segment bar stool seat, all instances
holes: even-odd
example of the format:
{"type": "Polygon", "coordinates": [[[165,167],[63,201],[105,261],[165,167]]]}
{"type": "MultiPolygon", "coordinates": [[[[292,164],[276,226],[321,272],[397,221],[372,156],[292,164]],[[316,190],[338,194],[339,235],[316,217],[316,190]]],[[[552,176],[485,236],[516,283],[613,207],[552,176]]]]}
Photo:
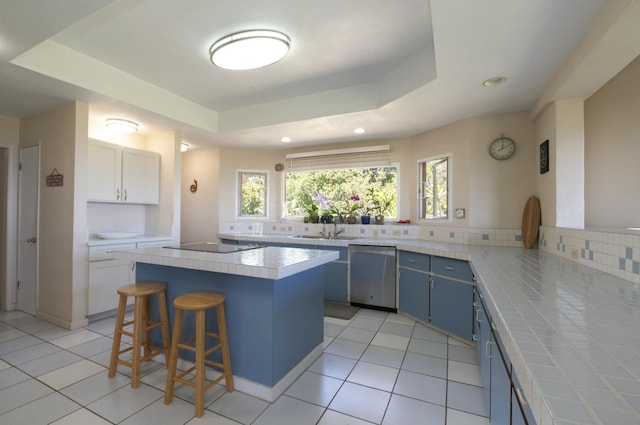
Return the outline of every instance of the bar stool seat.
{"type": "Polygon", "coordinates": [[[204,413],[204,392],[225,378],[227,392],[234,392],[234,387],[224,310],[225,295],[217,292],[193,292],[176,297],[173,302],[176,311],[174,323],[171,347],[169,356],[167,382],[164,401],[166,405],[172,402],[174,386],[176,382],[195,388],[195,405],[196,417],[201,417],[204,413]],[[195,311],[196,315],[195,322],[195,337],[181,343],[180,336],[185,311],[195,311]],[[180,373],[176,372],[179,349],[195,352],[195,365],[180,373]],[[207,331],[205,327],[206,311],[214,307],[217,313],[218,333],[207,331]],[[206,382],[205,377],[205,364],[222,369],[222,373],[212,381],[206,382]],[[222,363],[206,358],[216,350],[221,350],[222,358],[222,363]],[[217,339],[217,343],[207,350],[205,346],[205,337],[211,337],[217,339]],[[189,380],[184,377],[194,371],[195,380],[189,380]]]}
{"type": "Polygon", "coordinates": [[[131,368],[131,388],[139,387],[141,362],[150,360],[161,353],[168,359],[169,343],[169,326],[165,294],[167,284],[162,282],[142,282],[121,286],[117,291],[119,299],[108,377],[112,379],[115,375],[118,364],[131,368]],[[159,321],[152,321],[150,311],[150,299],[153,294],[157,296],[159,315],[159,321]],[[151,330],[157,327],[161,328],[163,347],[153,346],[151,342],[151,330]],[[128,297],[134,297],[134,319],[125,322],[126,305],[128,297]],[[121,349],[122,334],[133,338],[132,345],[121,349]],[[120,355],[132,351],[131,361],[124,360],[120,355]],[[125,329],[132,326],[131,330],[125,329]]]}

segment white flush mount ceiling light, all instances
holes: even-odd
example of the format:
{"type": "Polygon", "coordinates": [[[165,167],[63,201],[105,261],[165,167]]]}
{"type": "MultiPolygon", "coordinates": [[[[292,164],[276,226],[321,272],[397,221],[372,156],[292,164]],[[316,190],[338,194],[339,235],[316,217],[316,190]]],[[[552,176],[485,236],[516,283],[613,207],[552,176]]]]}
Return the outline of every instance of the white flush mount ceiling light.
{"type": "Polygon", "coordinates": [[[116,118],[110,118],[106,120],[106,124],[107,128],[120,132],[127,133],[132,133],[138,131],[138,124],[132,121],[116,118]]]}
{"type": "Polygon", "coordinates": [[[185,142],[181,142],[181,152],[185,152],[189,150],[190,149],[190,145],[189,144],[185,142]]]}
{"type": "Polygon", "coordinates": [[[285,136],[281,138],[281,142],[286,143],[287,143],[291,142],[291,138],[286,136],[285,136]]]}
{"type": "Polygon", "coordinates": [[[360,127],[357,128],[352,131],[356,134],[363,134],[365,133],[365,129],[360,127]]]}
{"type": "Polygon", "coordinates": [[[285,34],[277,31],[269,30],[248,30],[228,35],[218,40],[211,46],[209,51],[211,62],[218,67],[230,70],[246,70],[260,68],[277,62],[286,56],[289,51],[291,43],[289,37],[285,34]]]}
{"type": "Polygon", "coordinates": [[[507,80],[507,78],[503,76],[497,76],[485,80],[482,84],[486,87],[491,87],[499,85],[505,83],[507,80]]]}

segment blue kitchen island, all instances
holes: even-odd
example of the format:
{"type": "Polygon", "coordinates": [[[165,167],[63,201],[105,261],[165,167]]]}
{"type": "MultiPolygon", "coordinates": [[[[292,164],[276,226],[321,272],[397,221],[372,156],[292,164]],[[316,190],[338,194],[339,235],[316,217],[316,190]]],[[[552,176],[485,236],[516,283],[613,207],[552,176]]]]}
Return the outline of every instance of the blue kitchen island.
{"type": "MultiPolygon", "coordinates": [[[[293,248],[265,247],[225,253],[203,252],[158,247],[117,251],[113,254],[118,258],[129,260],[136,263],[136,281],[162,281],[168,284],[167,293],[170,325],[173,326],[174,311],[172,301],[176,297],[187,292],[204,291],[223,292],[226,296],[225,309],[233,372],[236,389],[269,401],[276,399],[322,352],[323,333],[324,265],[338,258],[338,251],[293,248]]],[[[182,334],[186,338],[191,337],[195,328],[192,319],[186,316],[182,334]]],[[[216,330],[215,314],[207,315],[207,326],[216,330]]],[[[191,360],[186,353],[180,352],[187,361],[191,360]]]]}

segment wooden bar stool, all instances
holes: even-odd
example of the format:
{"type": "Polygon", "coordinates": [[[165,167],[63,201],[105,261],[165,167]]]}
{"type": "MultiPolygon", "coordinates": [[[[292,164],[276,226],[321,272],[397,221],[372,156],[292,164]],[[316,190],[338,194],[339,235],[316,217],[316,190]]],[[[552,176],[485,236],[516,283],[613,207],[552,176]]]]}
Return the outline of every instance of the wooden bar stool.
{"type": "Polygon", "coordinates": [[[164,401],[166,405],[172,402],[175,381],[195,388],[195,404],[196,418],[204,415],[204,392],[225,378],[227,392],[234,392],[234,387],[224,311],[225,294],[213,292],[193,292],[176,297],[173,302],[176,311],[174,323],[171,347],[168,363],[168,374],[164,401]],[[196,311],[195,326],[195,337],[180,343],[180,337],[185,310],[196,311]],[[179,348],[195,352],[195,362],[194,366],[176,375],[178,352],[179,348]],[[206,310],[215,307],[217,313],[218,333],[208,332],[205,328],[205,320],[206,310]],[[205,384],[205,363],[222,370],[222,374],[212,381],[205,384]],[[222,363],[205,358],[217,349],[222,351],[222,363]],[[208,349],[205,349],[205,340],[206,336],[218,339],[218,343],[208,349]],[[195,380],[189,380],[184,377],[195,370],[195,380]]]}
{"type": "Polygon", "coordinates": [[[118,363],[131,368],[131,388],[138,388],[140,379],[140,366],[142,361],[147,361],[159,354],[164,354],[168,362],[169,340],[169,326],[165,294],[167,284],[160,282],[142,282],[122,286],[116,291],[120,295],[108,375],[111,379],[115,375],[118,363]],[[153,294],[157,296],[159,315],[159,322],[151,321],[150,312],[150,299],[153,294]],[[163,347],[152,346],[151,339],[151,330],[157,327],[161,327],[163,347]],[[134,304],[134,316],[133,320],[125,322],[125,312],[128,297],[135,297],[134,304]],[[120,348],[122,334],[133,338],[133,344],[125,349],[120,348]],[[130,362],[125,360],[119,356],[132,350],[132,358],[130,362]],[[132,325],[133,329],[129,331],[124,329],[132,325]],[[141,358],[141,349],[143,353],[141,358]]]}

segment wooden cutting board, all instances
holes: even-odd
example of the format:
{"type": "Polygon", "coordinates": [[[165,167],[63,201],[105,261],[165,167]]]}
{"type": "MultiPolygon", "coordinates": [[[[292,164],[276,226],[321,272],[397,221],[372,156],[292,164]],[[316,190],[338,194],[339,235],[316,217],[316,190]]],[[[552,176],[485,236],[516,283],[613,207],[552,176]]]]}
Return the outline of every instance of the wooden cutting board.
{"type": "Polygon", "coordinates": [[[540,203],[538,198],[534,196],[531,196],[526,203],[523,211],[521,232],[523,243],[525,248],[532,248],[538,238],[539,228],[541,221],[541,216],[540,203]]]}

